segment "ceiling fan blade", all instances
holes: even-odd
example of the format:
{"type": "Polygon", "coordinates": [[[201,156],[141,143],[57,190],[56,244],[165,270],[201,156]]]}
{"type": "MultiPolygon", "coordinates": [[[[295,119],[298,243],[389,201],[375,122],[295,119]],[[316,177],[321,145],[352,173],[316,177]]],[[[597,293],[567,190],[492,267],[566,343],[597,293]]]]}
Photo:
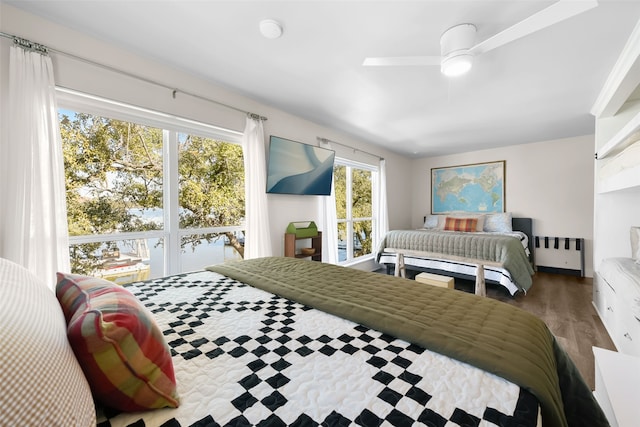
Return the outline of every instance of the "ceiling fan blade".
{"type": "Polygon", "coordinates": [[[363,62],[362,66],[418,66],[441,65],[441,56],[409,56],[407,57],[367,57],[363,62]]]}
{"type": "Polygon", "coordinates": [[[560,0],[546,8],[478,44],[471,49],[472,53],[477,55],[491,50],[523,37],[589,10],[597,6],[598,0],[560,0]]]}

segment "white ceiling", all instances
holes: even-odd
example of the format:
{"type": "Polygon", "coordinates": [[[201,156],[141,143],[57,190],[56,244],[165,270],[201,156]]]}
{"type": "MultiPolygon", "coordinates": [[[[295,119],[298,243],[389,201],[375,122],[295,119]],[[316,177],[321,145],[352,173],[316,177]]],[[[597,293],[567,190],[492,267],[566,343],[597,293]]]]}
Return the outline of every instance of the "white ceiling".
{"type": "Polygon", "coordinates": [[[440,55],[439,37],[447,28],[460,23],[476,24],[478,41],[486,39],[553,3],[541,0],[395,1],[76,1],[49,0],[45,1],[6,1],[12,5],[232,89],[264,103],[410,157],[434,156],[594,133],[594,119],[589,112],[603,84],[640,15],[640,0],[601,0],[594,9],[476,57],[470,74],[456,78],[445,78],[437,67],[362,67],[363,58],[370,56],[440,55]],[[261,37],[258,26],[264,17],[280,21],[285,29],[282,38],[271,40],[261,37]]]}

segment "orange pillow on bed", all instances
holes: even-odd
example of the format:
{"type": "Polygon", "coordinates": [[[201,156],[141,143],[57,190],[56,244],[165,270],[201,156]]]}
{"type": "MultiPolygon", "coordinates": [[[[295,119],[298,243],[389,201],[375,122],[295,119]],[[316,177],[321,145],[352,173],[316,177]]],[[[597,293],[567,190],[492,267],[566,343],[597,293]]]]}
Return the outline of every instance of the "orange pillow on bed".
{"type": "Polygon", "coordinates": [[[88,381],[95,399],[107,406],[122,411],[135,411],[166,407],[177,407],[179,403],[176,388],[176,381],[170,352],[162,334],[148,310],[126,289],[102,279],[71,274],[58,273],[56,295],[62,307],[67,323],[67,336],[88,381]]]}
{"type": "Polygon", "coordinates": [[[476,218],[451,217],[447,217],[445,221],[444,230],[452,231],[471,232],[475,232],[476,230],[478,219],[476,218]]]}

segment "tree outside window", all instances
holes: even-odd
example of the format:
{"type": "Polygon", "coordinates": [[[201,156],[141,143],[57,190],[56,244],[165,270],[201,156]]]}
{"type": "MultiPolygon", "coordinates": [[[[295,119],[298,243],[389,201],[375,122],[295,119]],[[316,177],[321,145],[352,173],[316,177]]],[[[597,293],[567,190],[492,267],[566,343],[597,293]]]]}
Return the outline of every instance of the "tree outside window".
{"type": "Polygon", "coordinates": [[[347,262],[360,257],[372,254],[373,234],[373,207],[372,198],[373,192],[372,179],[375,172],[372,168],[338,159],[334,168],[334,177],[338,230],[338,262],[347,262]]]}
{"type": "Polygon", "coordinates": [[[181,253],[178,263],[198,269],[216,262],[211,245],[221,247],[225,257],[241,258],[243,254],[242,226],[244,219],[244,169],[241,145],[213,138],[80,112],[60,109],[59,118],[63,147],[72,271],[81,274],[91,274],[111,279],[119,283],[126,283],[128,279],[141,280],[149,277],[149,264],[158,264],[154,276],[180,272],[178,265],[166,266],[167,250],[181,253]],[[136,267],[138,274],[123,274],[136,267]],[[171,161],[171,152],[177,153],[177,161],[171,161]],[[195,254],[201,259],[194,264],[191,259],[195,254]]]}

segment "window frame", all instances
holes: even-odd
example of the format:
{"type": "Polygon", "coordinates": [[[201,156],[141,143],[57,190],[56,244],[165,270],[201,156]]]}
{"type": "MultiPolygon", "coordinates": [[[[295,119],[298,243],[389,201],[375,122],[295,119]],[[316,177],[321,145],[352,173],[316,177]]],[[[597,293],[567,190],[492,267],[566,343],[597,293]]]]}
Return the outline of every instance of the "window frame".
{"type": "Polygon", "coordinates": [[[245,225],[183,229],[179,227],[179,203],[178,134],[183,133],[222,141],[234,144],[242,145],[243,133],[189,119],[96,96],[60,87],[56,87],[58,109],[66,109],[163,129],[163,177],[167,177],[163,182],[163,230],[69,236],[69,245],[140,239],[162,239],[164,244],[163,259],[163,276],[181,273],[181,238],[186,235],[245,231],[245,225]]]}
{"type": "Polygon", "coordinates": [[[334,166],[343,166],[347,168],[346,173],[346,188],[345,190],[347,218],[341,219],[337,217],[337,210],[336,213],[336,224],[347,223],[347,242],[346,252],[347,258],[343,261],[337,261],[338,265],[348,266],[372,259],[375,257],[375,246],[379,240],[377,234],[377,224],[379,213],[374,210],[378,204],[375,201],[378,192],[380,168],[379,165],[373,165],[336,156],[334,166]],[[352,173],[350,173],[353,168],[364,170],[371,172],[371,217],[352,218],[352,214],[352,184],[352,173]],[[354,230],[353,223],[360,221],[371,221],[372,227],[372,253],[353,258],[353,244],[354,230]]]}

